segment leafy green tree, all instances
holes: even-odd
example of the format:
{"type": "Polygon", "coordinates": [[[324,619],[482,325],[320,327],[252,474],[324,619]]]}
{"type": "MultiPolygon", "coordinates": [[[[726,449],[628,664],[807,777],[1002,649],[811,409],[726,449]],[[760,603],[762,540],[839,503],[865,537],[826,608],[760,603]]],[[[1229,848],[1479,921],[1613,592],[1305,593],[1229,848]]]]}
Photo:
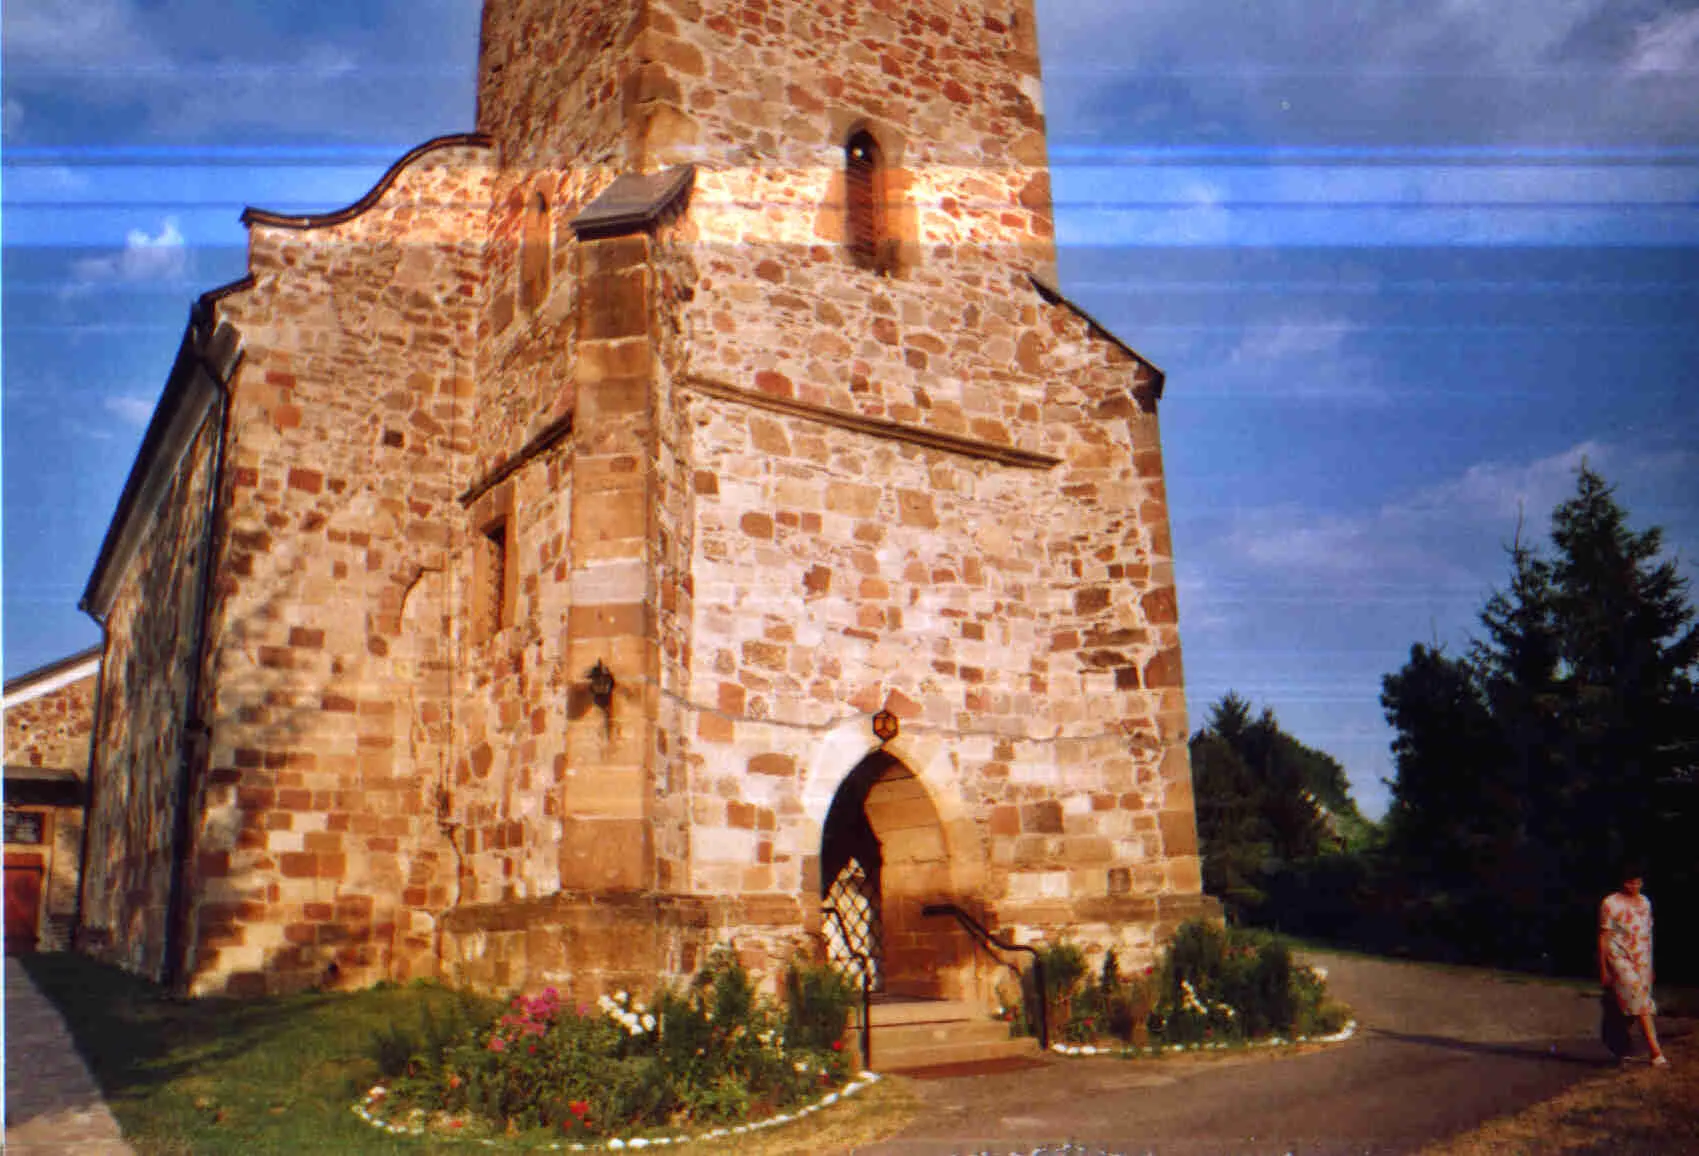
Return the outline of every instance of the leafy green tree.
{"type": "Polygon", "coordinates": [[[1191,756],[1205,891],[1221,899],[1231,912],[1239,915],[1260,905],[1266,898],[1258,880],[1273,851],[1268,830],[1258,808],[1258,789],[1250,768],[1226,738],[1206,730],[1198,733],[1191,741],[1191,756]]]}
{"type": "Polygon", "coordinates": [[[1235,916],[1250,916],[1269,900],[1265,888],[1270,878],[1293,865],[1309,862],[1341,841],[1331,828],[1342,821],[1359,831],[1368,827],[1350,797],[1344,770],[1337,761],[1284,732],[1271,708],[1253,716],[1250,703],[1231,691],[1212,707],[1206,725],[1193,736],[1190,744],[1206,891],[1222,900],[1235,916]]]}
{"type": "Polygon", "coordinates": [[[1663,557],[1660,530],[1634,531],[1605,479],[1583,464],[1574,496],[1553,510],[1550,553],[1527,548],[1519,533],[1510,550],[1510,584],[1490,597],[1479,615],[1484,632],[1463,661],[1417,645],[1403,669],[1383,680],[1383,705],[1396,733],[1390,856],[1405,878],[1422,881],[1437,904],[1459,913],[1450,931],[1501,959],[1586,965],[1592,904],[1614,883],[1613,867],[1625,855],[1647,858],[1672,897],[1691,895],[1698,878],[1690,845],[1699,817],[1695,796],[1699,630],[1675,561],[1663,557]]]}

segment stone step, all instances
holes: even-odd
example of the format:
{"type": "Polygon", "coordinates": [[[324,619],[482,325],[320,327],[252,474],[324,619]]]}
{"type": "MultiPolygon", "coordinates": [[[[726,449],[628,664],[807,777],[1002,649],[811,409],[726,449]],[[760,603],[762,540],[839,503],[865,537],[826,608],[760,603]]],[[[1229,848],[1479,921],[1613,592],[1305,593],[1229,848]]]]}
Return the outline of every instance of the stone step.
{"type": "MultiPolygon", "coordinates": [[[[891,1025],[982,1020],[987,1018],[985,1011],[975,1003],[959,1000],[910,999],[874,1002],[871,1007],[871,1024],[875,1029],[891,1025]]],[[[852,1011],[852,1022],[859,1024],[860,1009],[858,1004],[852,1011]]]]}
{"type": "Polygon", "coordinates": [[[990,1019],[919,1023],[889,1025],[875,1025],[872,1034],[874,1052],[877,1057],[882,1050],[899,1050],[912,1047],[925,1047],[960,1041],[965,1044],[992,1043],[1010,1038],[1008,1024],[990,1019]]]}
{"type": "Polygon", "coordinates": [[[951,1065],[966,1064],[1019,1058],[1040,1059],[1042,1054],[1037,1041],[1031,1037],[1009,1038],[1005,1031],[996,1039],[952,1037],[940,1042],[915,1043],[903,1046],[893,1046],[876,1030],[873,1043],[875,1070],[882,1072],[897,1072],[951,1065]]]}

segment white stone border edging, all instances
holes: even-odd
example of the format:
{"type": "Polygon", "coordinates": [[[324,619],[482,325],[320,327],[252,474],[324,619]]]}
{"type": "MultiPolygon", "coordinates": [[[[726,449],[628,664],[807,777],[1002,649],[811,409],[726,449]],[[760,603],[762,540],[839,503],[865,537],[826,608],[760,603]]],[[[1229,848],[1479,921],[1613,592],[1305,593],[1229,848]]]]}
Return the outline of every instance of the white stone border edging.
{"type": "Polygon", "coordinates": [[[1321,1036],[1300,1035],[1289,1039],[1285,1037],[1271,1037],[1240,1043],[1219,1042],[1150,1046],[1142,1048],[1128,1046],[1120,1047],[1053,1043],[1050,1050],[1054,1053],[1069,1056],[1104,1056],[1128,1058],[1194,1051],[1225,1050],[1241,1047],[1269,1047],[1308,1043],[1326,1044],[1343,1042],[1353,1037],[1359,1024],[1353,1018],[1338,1032],[1321,1036]]]}
{"type": "MultiPolygon", "coordinates": [[[[863,1071],[845,1085],[802,1107],[761,1120],[738,1125],[718,1127],[704,1132],[660,1137],[611,1138],[597,1143],[565,1142],[557,1141],[546,1144],[546,1150],[583,1152],[642,1150],[741,1135],[793,1122],[828,1107],[879,1082],[882,1076],[870,1071],[863,1071]]],[[[426,1127],[427,1118],[422,1109],[414,1109],[417,1115],[411,1123],[391,1122],[372,1110],[374,1106],[381,1107],[388,1091],[381,1083],[369,1090],[364,1100],[353,1105],[351,1110],[369,1125],[396,1135],[424,1135],[429,1131],[434,1139],[461,1140],[493,1147],[507,1143],[492,1137],[467,1137],[426,1127]]],[[[543,1150],[542,1146],[532,1145],[530,1151],[543,1150]]]]}

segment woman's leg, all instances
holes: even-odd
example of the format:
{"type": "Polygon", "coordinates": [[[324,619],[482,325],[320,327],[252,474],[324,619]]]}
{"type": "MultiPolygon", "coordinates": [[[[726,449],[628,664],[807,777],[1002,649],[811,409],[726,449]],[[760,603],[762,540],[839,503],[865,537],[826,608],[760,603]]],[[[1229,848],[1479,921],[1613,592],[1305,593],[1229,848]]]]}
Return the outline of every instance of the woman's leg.
{"type": "Polygon", "coordinates": [[[1662,1058],[1662,1052],[1657,1037],[1652,1015],[1648,1013],[1637,1017],[1640,1026],[1648,1047],[1652,1061],[1656,1062],[1662,1058]]]}

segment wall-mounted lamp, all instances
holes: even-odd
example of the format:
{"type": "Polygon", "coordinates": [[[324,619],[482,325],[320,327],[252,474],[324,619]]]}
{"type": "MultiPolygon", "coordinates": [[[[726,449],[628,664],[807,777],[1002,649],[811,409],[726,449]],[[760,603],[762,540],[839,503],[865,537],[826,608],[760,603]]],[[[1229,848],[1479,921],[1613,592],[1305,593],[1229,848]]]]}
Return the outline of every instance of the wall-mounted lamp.
{"type": "Polygon", "coordinates": [[[887,743],[896,737],[899,732],[899,722],[897,716],[890,712],[882,710],[873,717],[872,728],[876,737],[883,743],[887,743]]]}
{"type": "Polygon", "coordinates": [[[586,674],[588,685],[592,698],[596,705],[605,711],[609,708],[616,683],[613,673],[599,658],[596,663],[586,674]]]}

